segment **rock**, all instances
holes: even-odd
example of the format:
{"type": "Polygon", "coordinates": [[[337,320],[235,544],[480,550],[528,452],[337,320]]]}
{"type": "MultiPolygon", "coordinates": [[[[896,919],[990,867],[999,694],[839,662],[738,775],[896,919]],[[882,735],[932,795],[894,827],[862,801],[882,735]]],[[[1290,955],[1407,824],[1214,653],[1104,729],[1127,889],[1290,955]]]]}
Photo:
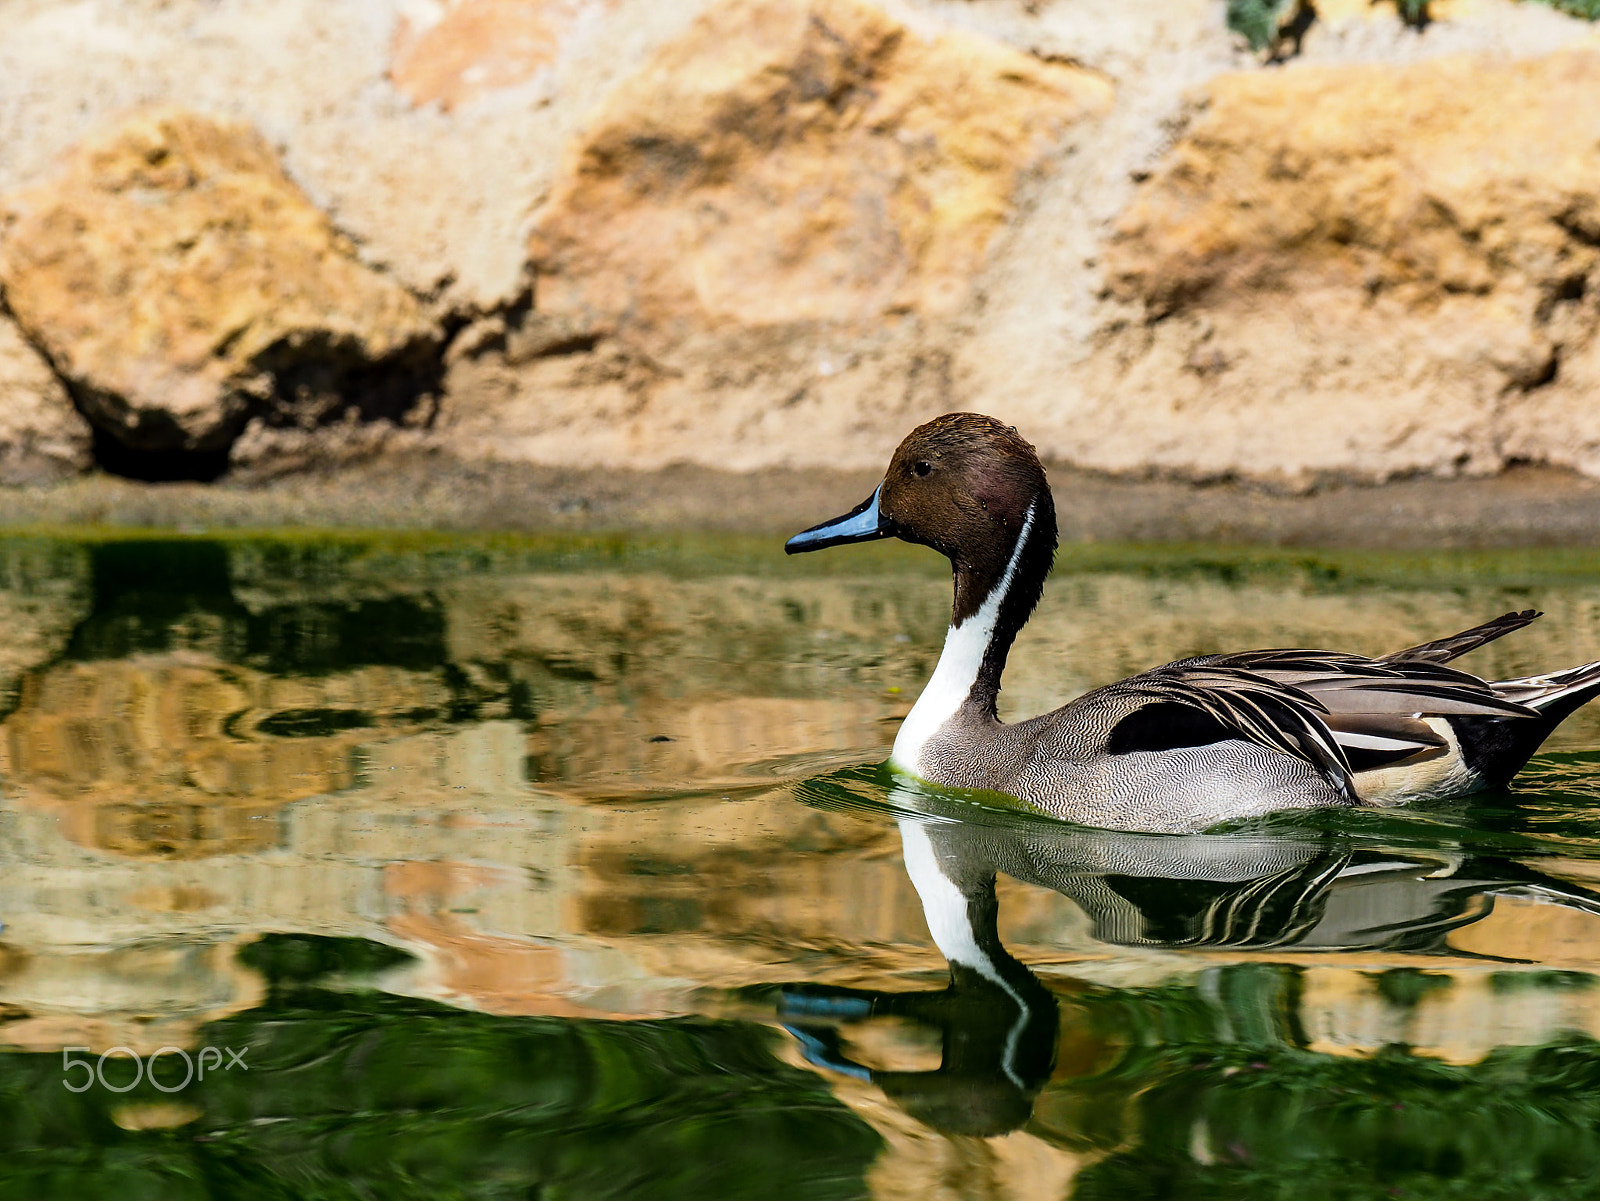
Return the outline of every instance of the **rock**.
{"type": "Polygon", "coordinates": [[[1600,377],[1600,161],[1593,149],[1600,141],[1600,53],[1569,52],[1521,62],[1462,57],[1395,66],[1307,67],[1220,77],[1210,85],[1203,110],[1141,188],[1117,224],[1105,257],[1112,292],[1143,307],[1148,323],[1108,335],[1084,391],[1117,396],[1117,412],[1104,411],[1095,447],[1072,448],[1063,458],[1118,470],[1164,468],[1202,476],[1245,475],[1303,485],[1329,474],[1360,477],[1495,472],[1514,459],[1533,459],[1600,475],[1600,414],[1588,399],[1600,377]]]}
{"type": "Polygon", "coordinates": [[[1400,296],[1413,309],[1499,289],[1561,291],[1586,278],[1600,259],[1600,157],[1600,107],[1585,103],[1600,87],[1600,54],[1576,53],[1516,65],[1469,59],[1430,62],[1400,69],[1348,67],[1223,76],[1212,85],[1206,110],[1141,191],[1117,228],[1109,271],[1119,288],[1164,313],[1201,299],[1208,290],[1256,290],[1333,284],[1400,296]]]}
{"type": "Polygon", "coordinates": [[[91,430],[46,362],[27,344],[16,325],[0,316],[0,485],[19,485],[49,483],[82,472],[91,465],[91,430]]]}
{"type": "Polygon", "coordinates": [[[991,240],[1009,219],[1018,179],[1077,122],[1105,108],[1112,89],[1092,72],[1042,62],[982,37],[951,32],[926,37],[858,0],[721,0],[609,97],[567,157],[532,235],[531,254],[538,271],[536,307],[596,329],[623,324],[665,335],[700,325],[862,321],[892,310],[944,314],[961,305],[991,240]]]}
{"type": "Polygon", "coordinates": [[[9,307],[30,339],[46,353],[93,423],[138,450],[214,451],[224,448],[254,414],[279,424],[312,426],[353,402],[366,409],[403,409],[427,373],[436,333],[414,296],[358,259],[354,248],[286,175],[268,145],[251,127],[174,108],[145,109],[76,147],[57,175],[6,197],[0,274],[9,307]]]}
{"type": "Polygon", "coordinates": [[[396,31],[389,79],[416,105],[436,103],[447,111],[493,90],[525,83],[555,63],[564,37],[586,9],[604,10],[606,3],[585,4],[582,0],[455,0],[430,24],[402,14],[396,31]]]}

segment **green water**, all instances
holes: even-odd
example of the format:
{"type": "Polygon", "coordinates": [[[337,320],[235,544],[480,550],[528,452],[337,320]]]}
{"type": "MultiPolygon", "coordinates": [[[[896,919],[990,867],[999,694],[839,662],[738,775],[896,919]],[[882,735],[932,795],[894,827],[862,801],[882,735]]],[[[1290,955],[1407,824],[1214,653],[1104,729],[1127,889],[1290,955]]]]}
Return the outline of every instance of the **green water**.
{"type": "MultiPolygon", "coordinates": [[[[1511,791],[1405,811],[1295,815],[1184,839],[1086,831],[903,786],[880,768],[897,724],[938,655],[949,583],[929,553],[881,545],[789,560],[766,541],[124,537],[0,538],[0,1197],[152,1197],[1582,1197],[1600,1184],[1600,713],[1574,716],[1511,791]],[[929,928],[954,913],[984,959],[948,964],[929,928]]],[[[1600,560],[1588,553],[1405,557],[1095,546],[1067,550],[1008,673],[1002,713],[1017,717],[1152,663],[1209,650],[1299,644],[1378,653],[1534,605],[1545,619],[1463,664],[1508,677],[1600,658],[1600,560]]]]}

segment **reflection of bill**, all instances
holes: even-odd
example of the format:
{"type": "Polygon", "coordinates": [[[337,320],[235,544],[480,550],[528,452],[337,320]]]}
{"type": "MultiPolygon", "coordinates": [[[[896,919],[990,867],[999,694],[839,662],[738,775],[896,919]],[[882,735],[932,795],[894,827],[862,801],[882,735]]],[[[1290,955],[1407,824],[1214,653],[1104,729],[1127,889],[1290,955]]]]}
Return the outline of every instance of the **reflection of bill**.
{"type": "Polygon", "coordinates": [[[889,801],[899,812],[905,866],[923,904],[930,935],[950,965],[949,986],[939,991],[877,992],[799,983],[783,988],[778,1016],[814,1065],[875,1084],[912,1116],[945,1133],[992,1135],[1016,1129],[1030,1118],[1035,1097],[1053,1075],[1062,1031],[1058,996],[1004,948],[998,934],[997,873],[1064,894],[1086,912],[1098,941],[1126,946],[1395,952],[1464,956],[1445,941],[1450,932],[1486,917],[1498,896],[1520,896],[1600,915],[1600,895],[1542,875],[1514,861],[1467,855],[1428,859],[1359,848],[1337,835],[1146,835],[1080,828],[997,815],[992,819],[954,820],[926,796],[895,787],[889,801]],[[883,1016],[907,1020],[939,1032],[942,1061],[936,1070],[908,1072],[868,1068],[845,1051],[848,1027],[883,1016]]]}
{"type": "Polygon", "coordinates": [[[69,1091],[81,1094],[94,1085],[115,1093],[127,1093],[145,1080],[158,1091],[169,1094],[181,1091],[197,1080],[203,1080],[207,1071],[250,1070],[244,1060],[248,1048],[220,1048],[207,1045],[200,1049],[193,1059],[185,1049],[172,1046],[163,1047],[146,1057],[140,1057],[128,1047],[111,1047],[94,1059],[73,1057],[77,1055],[92,1056],[92,1049],[85,1046],[63,1047],[63,1086],[69,1091]],[[106,1068],[108,1060],[114,1063],[131,1062],[134,1074],[127,1081],[114,1082],[107,1077],[106,1068]],[[184,1066],[184,1076],[176,1082],[157,1078],[157,1067],[164,1058],[170,1074],[179,1062],[184,1066]],[[74,1070],[83,1072],[81,1077],[73,1078],[74,1070]]]}
{"type": "Polygon", "coordinates": [[[895,993],[879,993],[804,985],[784,989],[779,1012],[813,1064],[871,1081],[911,1115],[944,1132],[985,1136],[1020,1127],[1031,1112],[1033,1099],[1048,1078],[1054,1062],[1057,1031],[1057,1001],[1050,991],[1000,944],[996,928],[998,905],[992,871],[985,879],[944,873],[934,839],[944,830],[909,817],[901,822],[905,862],[920,895],[933,939],[950,964],[950,983],[944,990],[895,993]],[[940,1031],[942,1064],[933,1072],[872,1071],[850,1060],[841,1049],[838,1025],[884,1015],[900,1017],[940,1031]]]}

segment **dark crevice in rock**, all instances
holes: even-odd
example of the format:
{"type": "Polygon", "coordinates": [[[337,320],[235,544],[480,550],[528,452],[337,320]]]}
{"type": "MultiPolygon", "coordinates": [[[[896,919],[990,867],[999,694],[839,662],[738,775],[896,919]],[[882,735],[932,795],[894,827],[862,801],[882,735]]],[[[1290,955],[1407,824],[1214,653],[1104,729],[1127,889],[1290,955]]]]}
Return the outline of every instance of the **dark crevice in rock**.
{"type": "Polygon", "coordinates": [[[1279,27],[1277,39],[1266,61],[1270,65],[1278,65],[1301,55],[1305,36],[1316,21],[1318,13],[1312,0],[1302,0],[1286,22],[1279,27]]]}
{"type": "MultiPolygon", "coordinates": [[[[310,465],[318,456],[316,445],[333,426],[425,428],[432,423],[442,389],[445,365],[440,341],[421,338],[381,361],[366,361],[345,340],[319,333],[310,339],[273,346],[255,359],[259,382],[241,406],[237,419],[214,447],[184,446],[185,435],[165,414],[154,413],[138,427],[136,444],[105,427],[95,416],[108,408],[62,377],[71,397],[93,426],[93,458],[97,467],[113,475],[145,482],[214,482],[235,467],[235,450],[241,434],[254,422],[265,434],[251,456],[258,461],[250,465],[256,474],[275,456],[275,442],[288,434],[293,445],[285,445],[287,470],[310,465]]],[[[329,446],[331,457],[338,457],[338,448],[329,446]]]]}
{"type": "MultiPolygon", "coordinates": [[[[141,482],[213,482],[227,470],[228,446],[199,449],[166,449],[130,445],[104,427],[98,415],[121,406],[121,399],[98,394],[64,372],[47,345],[31,337],[28,330],[19,322],[16,326],[62,386],[72,404],[89,426],[91,437],[91,456],[94,467],[111,475],[141,482]]],[[[151,414],[152,420],[141,424],[140,433],[152,436],[157,442],[177,434],[177,426],[163,414],[151,414]]],[[[0,294],[0,319],[14,318],[0,294]]]]}
{"type": "MultiPolygon", "coordinates": [[[[47,346],[32,338],[25,327],[17,322],[17,327],[61,385],[73,406],[89,426],[91,437],[91,456],[94,467],[106,473],[141,482],[214,481],[226,470],[228,454],[227,446],[199,450],[163,450],[128,445],[102,426],[95,416],[109,404],[63,372],[47,346]]],[[[0,319],[14,319],[0,293],[0,319]]],[[[121,404],[116,398],[110,398],[109,405],[121,404]]],[[[159,417],[155,424],[166,424],[159,417]]]]}
{"type": "Polygon", "coordinates": [[[518,365],[542,358],[592,354],[607,338],[610,331],[582,318],[565,314],[544,312],[536,308],[534,290],[529,287],[504,304],[487,312],[456,318],[453,326],[447,326],[446,345],[443,361],[447,364],[465,357],[501,354],[509,364],[518,365]]]}
{"type": "Polygon", "coordinates": [[[128,479],[144,482],[213,482],[227,470],[229,449],[197,451],[189,450],[152,450],[129,447],[109,432],[96,426],[92,431],[92,454],[95,465],[102,471],[128,479]]]}
{"type": "Polygon", "coordinates": [[[1554,217],[1555,224],[1573,240],[1585,246],[1600,247],[1600,215],[1593,204],[1573,202],[1554,217]]]}
{"type": "Polygon", "coordinates": [[[1535,312],[1535,320],[1542,325],[1550,320],[1559,304],[1583,301],[1588,293],[1588,280],[1584,272],[1574,272],[1546,283],[1535,312]]]}
{"type": "Polygon", "coordinates": [[[325,354],[306,354],[301,346],[291,361],[266,375],[271,392],[252,408],[246,426],[230,447],[229,479],[242,483],[258,483],[277,476],[353,463],[382,453],[400,431],[429,429],[437,415],[446,366],[442,341],[432,338],[421,339],[378,362],[363,361],[329,346],[325,354]]]}
{"type": "Polygon", "coordinates": [[[321,331],[310,338],[277,344],[255,358],[252,364],[269,381],[270,395],[249,416],[264,418],[270,426],[310,429],[353,413],[364,421],[386,420],[396,424],[410,424],[424,397],[436,397],[442,388],[444,365],[439,342],[431,339],[414,341],[396,353],[374,362],[362,358],[355,344],[321,331]]]}

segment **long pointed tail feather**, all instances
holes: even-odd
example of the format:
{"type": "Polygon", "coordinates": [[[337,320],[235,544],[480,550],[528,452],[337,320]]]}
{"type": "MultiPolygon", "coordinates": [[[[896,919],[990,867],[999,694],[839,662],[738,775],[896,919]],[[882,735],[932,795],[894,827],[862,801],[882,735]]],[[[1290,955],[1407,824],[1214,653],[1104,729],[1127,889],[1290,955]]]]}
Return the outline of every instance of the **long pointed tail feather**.
{"type": "Polygon", "coordinates": [[[1536,709],[1542,714],[1550,714],[1558,708],[1562,718],[1600,691],[1600,660],[1568,669],[1522,678],[1494,682],[1492,686],[1498,695],[1536,709]]]}
{"type": "Polygon", "coordinates": [[[1511,612],[1452,636],[1424,643],[1379,657],[1378,662],[1396,663],[1410,661],[1425,661],[1442,664],[1527,625],[1543,615],[1540,611],[1529,609],[1517,612],[1511,612]]]}

